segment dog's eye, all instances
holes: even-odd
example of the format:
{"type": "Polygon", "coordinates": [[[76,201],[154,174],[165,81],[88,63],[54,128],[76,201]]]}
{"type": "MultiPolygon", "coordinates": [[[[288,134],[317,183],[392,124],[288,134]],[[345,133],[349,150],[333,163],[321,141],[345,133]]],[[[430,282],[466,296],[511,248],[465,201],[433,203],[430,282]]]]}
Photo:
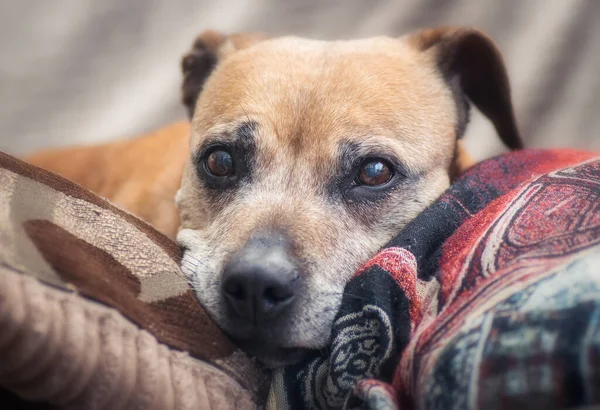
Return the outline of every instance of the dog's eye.
{"type": "Polygon", "coordinates": [[[232,176],[235,172],[235,170],[232,156],[229,152],[222,150],[216,150],[209,154],[206,160],[206,167],[209,172],[215,176],[219,177],[223,177],[232,176]]]}
{"type": "Polygon", "coordinates": [[[385,160],[374,159],[366,162],[361,165],[357,178],[357,182],[362,185],[371,186],[378,186],[386,183],[392,178],[392,172],[391,168],[385,160]]]}

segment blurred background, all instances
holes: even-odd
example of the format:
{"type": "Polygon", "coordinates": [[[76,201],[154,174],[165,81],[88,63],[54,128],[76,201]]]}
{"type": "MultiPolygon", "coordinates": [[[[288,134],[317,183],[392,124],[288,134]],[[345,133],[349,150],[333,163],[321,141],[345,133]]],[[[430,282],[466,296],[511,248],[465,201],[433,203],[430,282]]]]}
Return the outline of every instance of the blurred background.
{"type": "MultiPolygon", "coordinates": [[[[200,31],[211,27],[225,32],[260,30],[275,34],[290,34],[325,39],[344,39],[386,34],[394,37],[419,28],[441,25],[471,25],[482,29],[496,41],[505,58],[511,79],[517,117],[528,146],[541,147],[565,146],[600,150],[600,0],[228,0],[20,0],[2,0],[0,7],[0,150],[18,154],[47,147],[96,142],[135,135],[186,117],[179,103],[180,58],[200,31]]],[[[476,158],[485,158],[503,150],[491,126],[477,113],[473,118],[466,137],[468,146],[476,158]]]]}

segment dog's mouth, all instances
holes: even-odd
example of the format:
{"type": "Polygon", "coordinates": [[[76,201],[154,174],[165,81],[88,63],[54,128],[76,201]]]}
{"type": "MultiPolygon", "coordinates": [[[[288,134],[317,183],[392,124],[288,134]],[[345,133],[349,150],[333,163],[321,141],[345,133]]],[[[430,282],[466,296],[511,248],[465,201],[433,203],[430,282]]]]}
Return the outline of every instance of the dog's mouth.
{"type": "Polygon", "coordinates": [[[274,368],[292,365],[301,362],[309,356],[315,354],[317,351],[308,348],[290,347],[283,347],[266,341],[262,339],[244,339],[232,338],[235,344],[251,356],[254,357],[265,366],[269,368],[274,368]]]}

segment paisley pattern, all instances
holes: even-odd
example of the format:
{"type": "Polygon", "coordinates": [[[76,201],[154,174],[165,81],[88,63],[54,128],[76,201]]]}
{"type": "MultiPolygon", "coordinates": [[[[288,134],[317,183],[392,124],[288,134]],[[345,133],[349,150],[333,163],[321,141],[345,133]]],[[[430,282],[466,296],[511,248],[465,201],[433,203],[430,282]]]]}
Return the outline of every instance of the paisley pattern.
{"type": "Polygon", "coordinates": [[[392,352],[393,340],[392,328],[389,317],[381,308],[373,305],[366,305],[361,312],[353,313],[341,317],[334,323],[335,335],[332,344],[332,349],[329,360],[316,360],[309,368],[308,372],[303,375],[305,382],[304,396],[312,402],[319,403],[321,408],[339,407],[345,402],[347,394],[354,386],[356,382],[363,379],[365,374],[374,377],[379,374],[380,367],[390,356],[392,352]],[[314,391],[310,387],[319,385],[325,387],[318,391],[314,391]]]}
{"type": "Polygon", "coordinates": [[[295,408],[444,409],[554,409],[600,404],[600,244],[600,159],[592,154],[567,150],[530,150],[504,155],[477,165],[393,239],[390,244],[363,267],[348,284],[345,292],[362,298],[344,298],[335,326],[330,349],[304,363],[287,369],[274,377],[280,389],[272,391],[281,407],[295,408]]]}

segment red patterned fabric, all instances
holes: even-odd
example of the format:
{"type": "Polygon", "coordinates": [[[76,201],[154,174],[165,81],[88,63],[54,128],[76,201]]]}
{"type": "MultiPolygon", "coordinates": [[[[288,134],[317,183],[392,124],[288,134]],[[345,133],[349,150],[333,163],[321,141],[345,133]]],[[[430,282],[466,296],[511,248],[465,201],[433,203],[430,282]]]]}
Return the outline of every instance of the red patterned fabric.
{"type": "Polygon", "coordinates": [[[509,154],[481,163],[468,172],[357,273],[349,284],[333,329],[331,349],[302,364],[285,370],[274,379],[282,387],[277,402],[290,408],[453,409],[556,409],[600,403],[600,156],[569,150],[528,150],[509,154]]]}

